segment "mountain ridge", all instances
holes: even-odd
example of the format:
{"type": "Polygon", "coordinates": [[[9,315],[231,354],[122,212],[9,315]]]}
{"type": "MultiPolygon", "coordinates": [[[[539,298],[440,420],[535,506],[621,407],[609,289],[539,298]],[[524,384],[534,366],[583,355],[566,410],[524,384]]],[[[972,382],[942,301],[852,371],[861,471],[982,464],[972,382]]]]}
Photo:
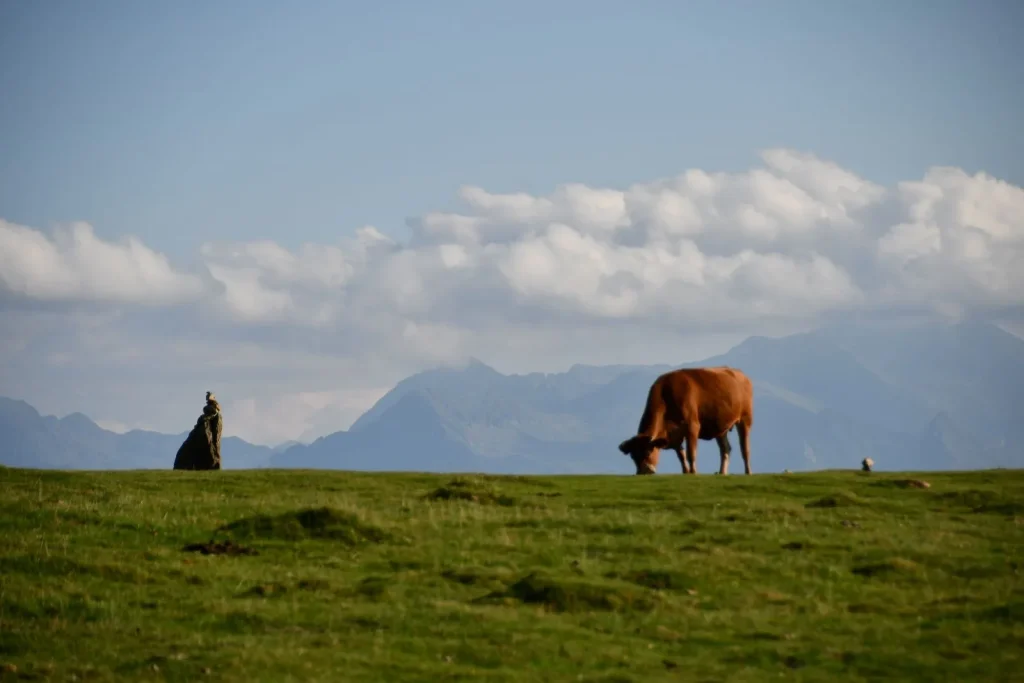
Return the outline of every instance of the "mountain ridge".
{"type": "MultiPolygon", "coordinates": [[[[614,445],[635,432],[650,383],[659,375],[673,368],[731,364],[744,370],[755,383],[755,405],[752,443],[754,472],[855,467],[863,457],[872,456],[879,469],[951,469],[1022,464],[1020,453],[1010,450],[1020,436],[1024,409],[1024,340],[986,324],[962,323],[958,325],[876,329],[840,325],[784,337],[752,336],[721,354],[694,363],[638,365],[575,365],[560,373],[503,374],[475,357],[462,365],[429,369],[401,380],[346,430],[325,435],[307,444],[287,442],[276,447],[256,446],[235,437],[224,438],[225,467],[285,467],[514,473],[626,473],[629,469],[614,445]]],[[[102,468],[170,467],[174,452],[186,436],[136,430],[120,435],[104,430],[80,412],[60,418],[42,416],[26,402],[0,398],[0,461],[35,461],[47,466],[102,468]]],[[[717,470],[718,453],[712,442],[700,442],[698,472],[717,470]]]]}
{"type": "MultiPolygon", "coordinates": [[[[841,326],[776,338],[754,335],[716,357],[678,364],[595,366],[607,376],[564,400],[547,404],[542,412],[535,408],[544,401],[529,391],[570,379],[572,374],[594,370],[578,364],[563,373],[504,375],[478,361],[466,366],[473,373],[461,382],[457,370],[429,370],[406,378],[357,421],[359,431],[376,421],[402,430],[401,421],[388,414],[388,406],[408,391],[429,389],[439,402],[456,404],[461,423],[460,440],[475,448],[482,471],[489,471],[498,464],[484,452],[506,452],[505,468],[534,472],[561,472],[576,471],[576,463],[589,462],[588,472],[622,472],[628,469],[617,460],[614,444],[635,431],[649,384],[660,374],[675,367],[730,365],[744,369],[755,383],[754,471],[827,467],[855,467],[863,457],[872,456],[880,469],[943,468],[965,462],[980,467],[1021,461],[1007,450],[974,444],[970,437],[956,439],[971,446],[956,458],[949,447],[938,450],[925,438],[927,430],[939,412],[961,416],[952,431],[968,435],[970,426],[984,421],[984,416],[951,398],[939,399],[915,388],[920,378],[910,373],[888,373],[885,365],[861,360],[878,357],[877,349],[864,348],[841,326]],[[495,404],[494,391],[516,406],[494,418],[486,409],[495,404]],[[496,442],[509,433],[500,446],[474,447],[471,436],[487,432],[496,442]],[[541,420],[561,428],[537,442],[541,420]]],[[[1024,358],[1024,341],[994,326],[984,326],[967,332],[954,326],[924,326],[917,331],[895,330],[898,335],[911,334],[915,342],[906,347],[904,355],[918,356],[938,330],[940,340],[962,337],[984,344],[989,337],[998,337],[1001,354],[1024,358]]],[[[1022,405],[1015,401],[1014,377],[1024,383],[1022,372],[999,380],[989,367],[979,383],[963,394],[993,396],[1005,425],[1016,424],[1009,416],[1022,405]]],[[[333,455],[310,444],[303,461],[330,468],[333,455]]],[[[717,467],[717,449],[703,441],[699,450],[705,473],[717,467]]],[[[945,359],[946,370],[933,368],[926,383],[941,385],[959,361],[945,359]]],[[[890,329],[877,329],[875,343],[882,348],[893,346],[890,329]]],[[[970,344],[960,343],[959,354],[976,362],[980,356],[970,344]]],[[[273,466],[289,466],[290,450],[273,457],[273,466]]],[[[885,358],[891,363],[908,364],[891,348],[885,358]]],[[[998,358],[985,361],[1000,367],[998,358]]],[[[420,469],[412,459],[409,469],[420,469]]]]}
{"type": "MultiPolygon", "coordinates": [[[[7,465],[51,469],[171,469],[176,451],[187,436],[189,431],[173,434],[135,429],[122,433],[104,429],[83,413],[75,412],[61,418],[43,414],[23,400],[0,396],[0,463],[7,465]]],[[[225,469],[249,469],[269,466],[272,450],[268,447],[251,444],[238,437],[222,437],[222,450],[225,469]]]]}

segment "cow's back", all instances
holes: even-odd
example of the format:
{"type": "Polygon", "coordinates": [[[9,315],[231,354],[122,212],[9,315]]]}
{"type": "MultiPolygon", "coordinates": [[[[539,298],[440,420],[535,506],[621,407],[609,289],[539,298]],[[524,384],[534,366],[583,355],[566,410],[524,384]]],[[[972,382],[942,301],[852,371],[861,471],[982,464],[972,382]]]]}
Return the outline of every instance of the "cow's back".
{"type": "Polygon", "coordinates": [[[700,420],[702,438],[710,438],[725,432],[741,419],[752,417],[752,383],[742,371],[726,366],[703,368],[688,368],[672,371],[658,379],[663,385],[660,392],[664,402],[667,421],[687,421],[693,417],[700,420]]]}

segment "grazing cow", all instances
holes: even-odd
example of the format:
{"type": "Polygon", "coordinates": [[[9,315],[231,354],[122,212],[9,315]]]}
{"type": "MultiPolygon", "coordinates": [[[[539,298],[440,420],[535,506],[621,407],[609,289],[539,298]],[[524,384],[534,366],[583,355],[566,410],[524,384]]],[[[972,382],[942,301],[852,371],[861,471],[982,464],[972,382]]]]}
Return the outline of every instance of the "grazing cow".
{"type": "Polygon", "coordinates": [[[655,474],[660,450],[672,448],[678,456],[685,474],[696,474],[698,440],[716,440],[719,447],[721,462],[719,474],[727,475],[731,448],[727,432],[737,428],[746,474],[751,474],[749,444],[749,435],[753,420],[753,388],[750,379],[740,370],[728,367],[680,369],[663,374],[655,380],[650,389],[637,434],[619,445],[619,450],[633,459],[637,474],[655,474]],[[685,456],[682,448],[685,441],[685,456]]]}

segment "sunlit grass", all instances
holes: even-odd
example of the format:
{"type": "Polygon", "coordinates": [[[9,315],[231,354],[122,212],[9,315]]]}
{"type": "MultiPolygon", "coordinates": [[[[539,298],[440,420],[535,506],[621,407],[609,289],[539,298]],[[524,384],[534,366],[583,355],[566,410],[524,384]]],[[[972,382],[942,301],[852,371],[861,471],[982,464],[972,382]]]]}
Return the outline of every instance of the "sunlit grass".
{"type": "Polygon", "coordinates": [[[1024,641],[1024,471],[1001,471],[907,475],[849,472],[752,476],[503,477],[279,471],[66,473],[0,469],[0,676],[61,680],[414,681],[661,680],[872,680],[1022,680],[1024,641]],[[212,541],[257,554],[203,554],[182,548],[212,541]],[[929,489],[907,487],[898,480],[927,478],[929,489]]]}

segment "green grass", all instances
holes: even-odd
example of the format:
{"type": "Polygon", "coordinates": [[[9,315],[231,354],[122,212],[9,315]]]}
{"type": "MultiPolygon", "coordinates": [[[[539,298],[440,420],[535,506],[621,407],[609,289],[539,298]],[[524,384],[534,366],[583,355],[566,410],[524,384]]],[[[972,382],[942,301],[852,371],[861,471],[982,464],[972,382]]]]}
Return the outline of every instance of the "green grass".
{"type": "Polygon", "coordinates": [[[0,469],[0,679],[52,680],[407,681],[679,681],[841,680],[1024,681],[1024,471],[927,473],[928,490],[905,486],[908,475],[850,472],[744,476],[505,477],[281,471],[67,473],[0,469]],[[204,554],[182,548],[213,540],[254,553],[204,554]]]}

